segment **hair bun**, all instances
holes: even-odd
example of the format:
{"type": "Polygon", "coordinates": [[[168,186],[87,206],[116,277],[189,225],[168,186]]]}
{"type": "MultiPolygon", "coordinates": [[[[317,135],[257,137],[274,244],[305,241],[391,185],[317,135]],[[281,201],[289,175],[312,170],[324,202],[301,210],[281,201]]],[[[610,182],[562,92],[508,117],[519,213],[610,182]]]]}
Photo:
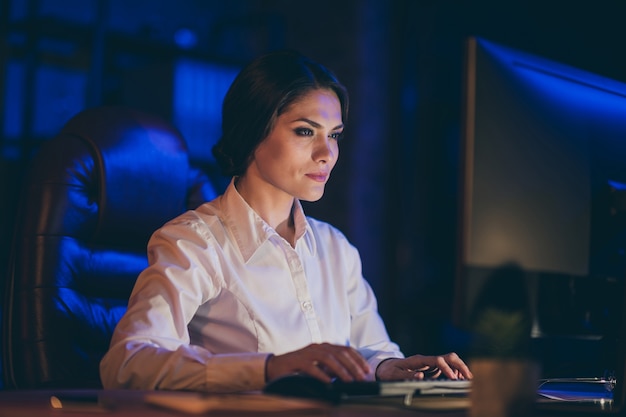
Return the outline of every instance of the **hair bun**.
{"type": "Polygon", "coordinates": [[[223,175],[228,176],[232,176],[235,169],[234,163],[232,158],[229,154],[224,151],[221,139],[217,144],[214,145],[212,149],[212,153],[218,164],[223,175]]]}

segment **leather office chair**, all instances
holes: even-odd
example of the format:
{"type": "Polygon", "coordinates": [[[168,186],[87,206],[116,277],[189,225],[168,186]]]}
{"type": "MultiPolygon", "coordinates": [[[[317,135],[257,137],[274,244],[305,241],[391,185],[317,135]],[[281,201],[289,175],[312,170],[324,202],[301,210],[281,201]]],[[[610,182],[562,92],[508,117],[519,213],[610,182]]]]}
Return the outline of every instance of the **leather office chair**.
{"type": "Polygon", "coordinates": [[[102,107],[83,111],[67,123],[58,136],[44,143],[33,161],[24,185],[13,243],[4,311],[3,348],[5,382],[6,388],[80,388],[100,386],[98,363],[108,347],[113,329],[124,312],[137,275],[147,265],[146,246],[151,233],[171,218],[212,198],[222,191],[212,184],[204,174],[190,165],[186,145],[178,131],[155,117],[129,109],[117,107],[102,107]]]}

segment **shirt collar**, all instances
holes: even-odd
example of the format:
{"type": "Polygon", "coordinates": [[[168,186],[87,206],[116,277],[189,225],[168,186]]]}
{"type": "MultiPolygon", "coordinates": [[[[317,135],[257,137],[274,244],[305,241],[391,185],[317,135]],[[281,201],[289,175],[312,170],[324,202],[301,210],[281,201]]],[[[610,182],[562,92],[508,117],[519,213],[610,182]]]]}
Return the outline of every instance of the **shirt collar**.
{"type": "MultiPolygon", "coordinates": [[[[225,222],[228,228],[232,233],[243,258],[246,263],[266,240],[273,236],[278,236],[275,230],[264,221],[246,202],[236,189],[233,178],[225,191],[220,203],[225,222]]],[[[296,248],[303,243],[313,256],[316,252],[316,244],[312,230],[299,200],[295,198],[294,217],[296,248]]]]}

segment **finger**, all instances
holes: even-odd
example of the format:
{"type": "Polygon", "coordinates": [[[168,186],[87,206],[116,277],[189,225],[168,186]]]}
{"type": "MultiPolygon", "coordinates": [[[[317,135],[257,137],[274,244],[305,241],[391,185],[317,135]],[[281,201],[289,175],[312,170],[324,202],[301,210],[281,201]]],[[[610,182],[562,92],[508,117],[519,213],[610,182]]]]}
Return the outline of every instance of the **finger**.
{"type": "Polygon", "coordinates": [[[458,379],[458,373],[455,368],[452,367],[443,357],[439,357],[438,360],[438,367],[443,375],[450,379],[454,380],[458,379]]]}
{"type": "Polygon", "coordinates": [[[435,378],[436,378],[441,375],[442,371],[437,367],[427,367],[424,369],[420,371],[423,373],[424,379],[435,378]]]}
{"type": "Polygon", "coordinates": [[[410,376],[405,379],[416,379],[420,380],[425,379],[434,379],[439,377],[443,373],[440,369],[436,367],[423,367],[416,370],[409,369],[406,371],[410,372],[410,376]]]}
{"type": "Polygon", "coordinates": [[[350,348],[334,346],[325,346],[325,356],[319,360],[328,373],[332,373],[342,380],[347,382],[355,380],[365,380],[370,371],[368,363],[354,349],[350,348]]]}
{"type": "Polygon", "coordinates": [[[420,380],[425,379],[425,374],[423,369],[421,370],[407,368],[401,367],[394,367],[391,372],[388,372],[385,376],[384,380],[393,380],[397,381],[406,380],[416,380],[414,379],[420,380]]]}
{"type": "Polygon", "coordinates": [[[358,380],[365,380],[372,371],[369,364],[361,354],[354,349],[349,347],[342,347],[338,359],[344,367],[348,370],[351,376],[358,380]]]}
{"type": "Polygon", "coordinates": [[[467,379],[473,379],[473,375],[471,371],[467,365],[463,362],[461,362],[461,364],[457,366],[457,368],[463,377],[467,379]]]}
{"type": "Polygon", "coordinates": [[[436,358],[437,365],[445,376],[451,379],[455,379],[464,378],[471,379],[472,375],[467,366],[458,356],[456,353],[449,353],[448,355],[442,356],[436,358]]]}
{"type": "Polygon", "coordinates": [[[473,375],[469,368],[461,358],[455,353],[449,353],[449,362],[451,366],[456,371],[457,378],[472,379],[473,375]]]}
{"type": "Polygon", "coordinates": [[[424,377],[424,379],[435,379],[442,375],[442,370],[436,367],[435,367],[429,369],[425,371],[423,371],[424,377]]]}
{"type": "Polygon", "coordinates": [[[312,361],[303,371],[308,374],[327,383],[332,383],[332,378],[327,371],[325,371],[319,361],[312,361]]]}

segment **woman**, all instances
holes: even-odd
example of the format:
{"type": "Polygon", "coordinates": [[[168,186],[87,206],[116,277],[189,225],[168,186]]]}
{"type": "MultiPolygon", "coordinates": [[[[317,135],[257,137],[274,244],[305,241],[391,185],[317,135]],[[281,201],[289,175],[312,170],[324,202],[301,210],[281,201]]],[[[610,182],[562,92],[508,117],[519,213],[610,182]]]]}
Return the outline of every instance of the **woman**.
{"type": "Polygon", "coordinates": [[[230,87],[223,104],[223,135],[213,151],[224,173],[234,178],[222,196],[176,218],[154,233],[148,245],[149,267],[139,275],[126,312],[116,328],[111,345],[100,366],[104,388],[171,389],[225,392],[261,389],[268,380],[296,372],[307,373],[323,381],[420,378],[443,375],[452,378],[472,378],[469,369],[457,355],[403,357],[397,345],[390,341],[380,316],[372,290],[362,276],[359,253],[338,230],[325,223],[305,217],[299,200],[315,201],[321,198],[339,153],[338,142],[343,134],[348,106],[347,92],[330,71],[295,52],[281,51],[262,56],[244,68],[230,87]]]}

